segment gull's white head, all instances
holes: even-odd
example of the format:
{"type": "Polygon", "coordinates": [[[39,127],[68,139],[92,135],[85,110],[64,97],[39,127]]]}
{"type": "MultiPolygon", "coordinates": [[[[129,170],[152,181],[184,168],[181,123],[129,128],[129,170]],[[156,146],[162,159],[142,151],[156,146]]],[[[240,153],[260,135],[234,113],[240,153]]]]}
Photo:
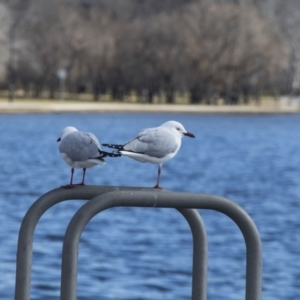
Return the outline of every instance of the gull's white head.
{"type": "Polygon", "coordinates": [[[194,134],[191,133],[186,131],[186,130],[182,124],[176,121],[169,121],[165,123],[160,126],[165,127],[173,131],[175,134],[180,136],[181,137],[188,136],[194,138],[195,138],[194,134]]]}
{"type": "Polygon", "coordinates": [[[67,127],[65,127],[62,132],[61,137],[60,136],[57,140],[58,142],[65,138],[67,135],[73,132],[78,131],[75,127],[69,126],[67,127]]]}

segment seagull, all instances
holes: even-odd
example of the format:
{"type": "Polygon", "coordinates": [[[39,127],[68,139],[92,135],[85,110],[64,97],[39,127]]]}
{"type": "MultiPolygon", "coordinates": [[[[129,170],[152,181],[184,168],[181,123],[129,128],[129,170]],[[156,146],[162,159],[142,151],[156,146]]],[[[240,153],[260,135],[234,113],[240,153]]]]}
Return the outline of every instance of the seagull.
{"type": "Polygon", "coordinates": [[[136,137],[127,142],[123,145],[109,144],[102,144],[103,146],[111,148],[118,149],[115,153],[124,155],[143,163],[146,162],[159,165],[158,170],[157,182],[154,188],[160,188],[160,176],[163,163],[173,158],[177,153],[181,145],[181,139],[185,136],[196,138],[192,133],[186,131],[184,127],[181,123],[174,121],[169,121],[158,127],[143,129],[138,133],[136,137]]]}
{"type": "Polygon", "coordinates": [[[84,182],[86,169],[98,165],[102,165],[107,164],[103,158],[107,156],[110,157],[115,157],[122,156],[119,154],[106,152],[102,151],[98,140],[94,133],[78,131],[75,127],[69,126],[63,129],[61,136],[57,140],[57,142],[60,142],[59,147],[59,151],[63,160],[69,165],[71,166],[71,175],[70,184],[61,187],[68,188],[72,188],[76,185],[84,185],[84,182]],[[82,182],[78,184],[73,184],[73,180],[74,168],[83,168],[83,175],[82,182]]]}

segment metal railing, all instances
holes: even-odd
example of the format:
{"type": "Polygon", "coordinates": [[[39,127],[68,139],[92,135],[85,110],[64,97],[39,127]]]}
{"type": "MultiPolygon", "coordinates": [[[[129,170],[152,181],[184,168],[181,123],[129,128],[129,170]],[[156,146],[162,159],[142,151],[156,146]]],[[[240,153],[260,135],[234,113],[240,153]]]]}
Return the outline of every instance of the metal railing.
{"type": "Polygon", "coordinates": [[[30,300],[30,294],[32,254],[33,237],[35,228],[42,215],[51,207],[60,202],[68,200],[89,200],[75,213],[68,226],[64,239],[62,257],[61,290],[61,300],[76,300],[77,286],[77,256],[80,237],[87,223],[97,214],[106,209],[118,206],[147,207],[176,208],[185,218],[190,226],[193,238],[193,259],[192,282],[192,300],[206,300],[207,250],[206,232],[201,218],[196,209],[209,209],[221,212],[233,220],[239,227],[244,237],[246,246],[246,277],[245,300],[261,300],[262,265],[261,242],[256,226],[250,217],[242,208],[232,201],[221,197],[210,195],[182,193],[175,193],[164,190],[156,189],[125,187],[85,186],[71,189],[57,189],[49,192],[39,198],[28,210],[21,225],[18,242],[16,274],[15,300],[30,300]]]}

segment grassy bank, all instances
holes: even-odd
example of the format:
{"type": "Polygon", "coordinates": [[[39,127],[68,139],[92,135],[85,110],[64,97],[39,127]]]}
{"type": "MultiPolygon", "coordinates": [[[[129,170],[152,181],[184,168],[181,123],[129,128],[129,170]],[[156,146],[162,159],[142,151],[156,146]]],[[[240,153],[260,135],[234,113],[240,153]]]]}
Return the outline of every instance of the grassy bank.
{"type": "Polygon", "coordinates": [[[32,99],[17,99],[11,102],[4,98],[0,99],[0,113],[36,113],[59,112],[176,112],[199,113],[299,113],[299,107],[298,103],[280,99],[277,101],[270,97],[263,97],[259,105],[252,103],[245,105],[225,105],[221,104],[217,105],[208,105],[198,104],[194,105],[178,102],[175,104],[157,103],[155,104],[139,103],[132,101],[121,102],[111,101],[101,101],[97,102],[89,100],[68,99],[66,100],[32,99]]]}

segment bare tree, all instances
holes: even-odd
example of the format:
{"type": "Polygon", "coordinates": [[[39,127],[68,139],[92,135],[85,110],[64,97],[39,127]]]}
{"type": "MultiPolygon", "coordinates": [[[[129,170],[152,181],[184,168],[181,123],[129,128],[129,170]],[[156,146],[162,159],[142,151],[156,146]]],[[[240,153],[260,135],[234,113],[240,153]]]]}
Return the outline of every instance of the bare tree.
{"type": "Polygon", "coordinates": [[[10,12],[7,6],[1,3],[0,4],[0,83],[6,82],[7,72],[8,71],[6,67],[9,60],[9,50],[6,46],[10,43],[9,42],[10,20],[11,18],[10,12]]]}
{"type": "Polygon", "coordinates": [[[191,103],[202,103],[215,104],[217,97],[222,96],[227,104],[249,103],[251,97],[259,98],[262,92],[286,92],[293,86],[296,91],[300,85],[300,36],[298,30],[300,23],[298,0],[291,0],[283,5],[280,0],[187,0],[170,0],[157,2],[136,0],[118,0],[114,1],[102,0],[1,0],[2,6],[9,10],[13,16],[11,23],[3,18],[2,37],[10,41],[11,58],[8,71],[12,100],[16,83],[27,91],[34,90],[34,96],[39,97],[43,91],[48,90],[50,98],[54,98],[58,87],[57,70],[62,67],[68,71],[67,89],[72,92],[87,90],[92,92],[95,100],[99,100],[102,93],[109,92],[115,99],[123,100],[125,95],[134,90],[140,96],[140,100],[152,103],[156,95],[165,95],[167,103],[173,103],[176,92],[189,92],[191,103]]]}
{"type": "Polygon", "coordinates": [[[14,101],[15,88],[16,78],[15,73],[16,65],[16,37],[19,28],[23,21],[30,6],[31,2],[30,0],[13,0],[13,1],[6,2],[10,9],[11,15],[11,21],[8,35],[9,43],[9,47],[8,70],[8,89],[9,93],[8,95],[9,101],[14,101]]]}
{"type": "Polygon", "coordinates": [[[54,1],[44,1],[39,1],[39,5],[34,6],[29,13],[23,28],[23,33],[26,38],[24,42],[24,46],[20,55],[20,66],[26,65],[26,61],[30,60],[31,64],[27,66],[27,71],[32,70],[28,73],[33,75],[35,93],[35,97],[39,97],[42,90],[47,86],[50,98],[54,98],[58,81],[57,76],[57,69],[64,68],[70,72],[73,66],[73,63],[80,50],[80,42],[81,36],[76,31],[79,19],[75,11],[61,7],[54,1]]]}

